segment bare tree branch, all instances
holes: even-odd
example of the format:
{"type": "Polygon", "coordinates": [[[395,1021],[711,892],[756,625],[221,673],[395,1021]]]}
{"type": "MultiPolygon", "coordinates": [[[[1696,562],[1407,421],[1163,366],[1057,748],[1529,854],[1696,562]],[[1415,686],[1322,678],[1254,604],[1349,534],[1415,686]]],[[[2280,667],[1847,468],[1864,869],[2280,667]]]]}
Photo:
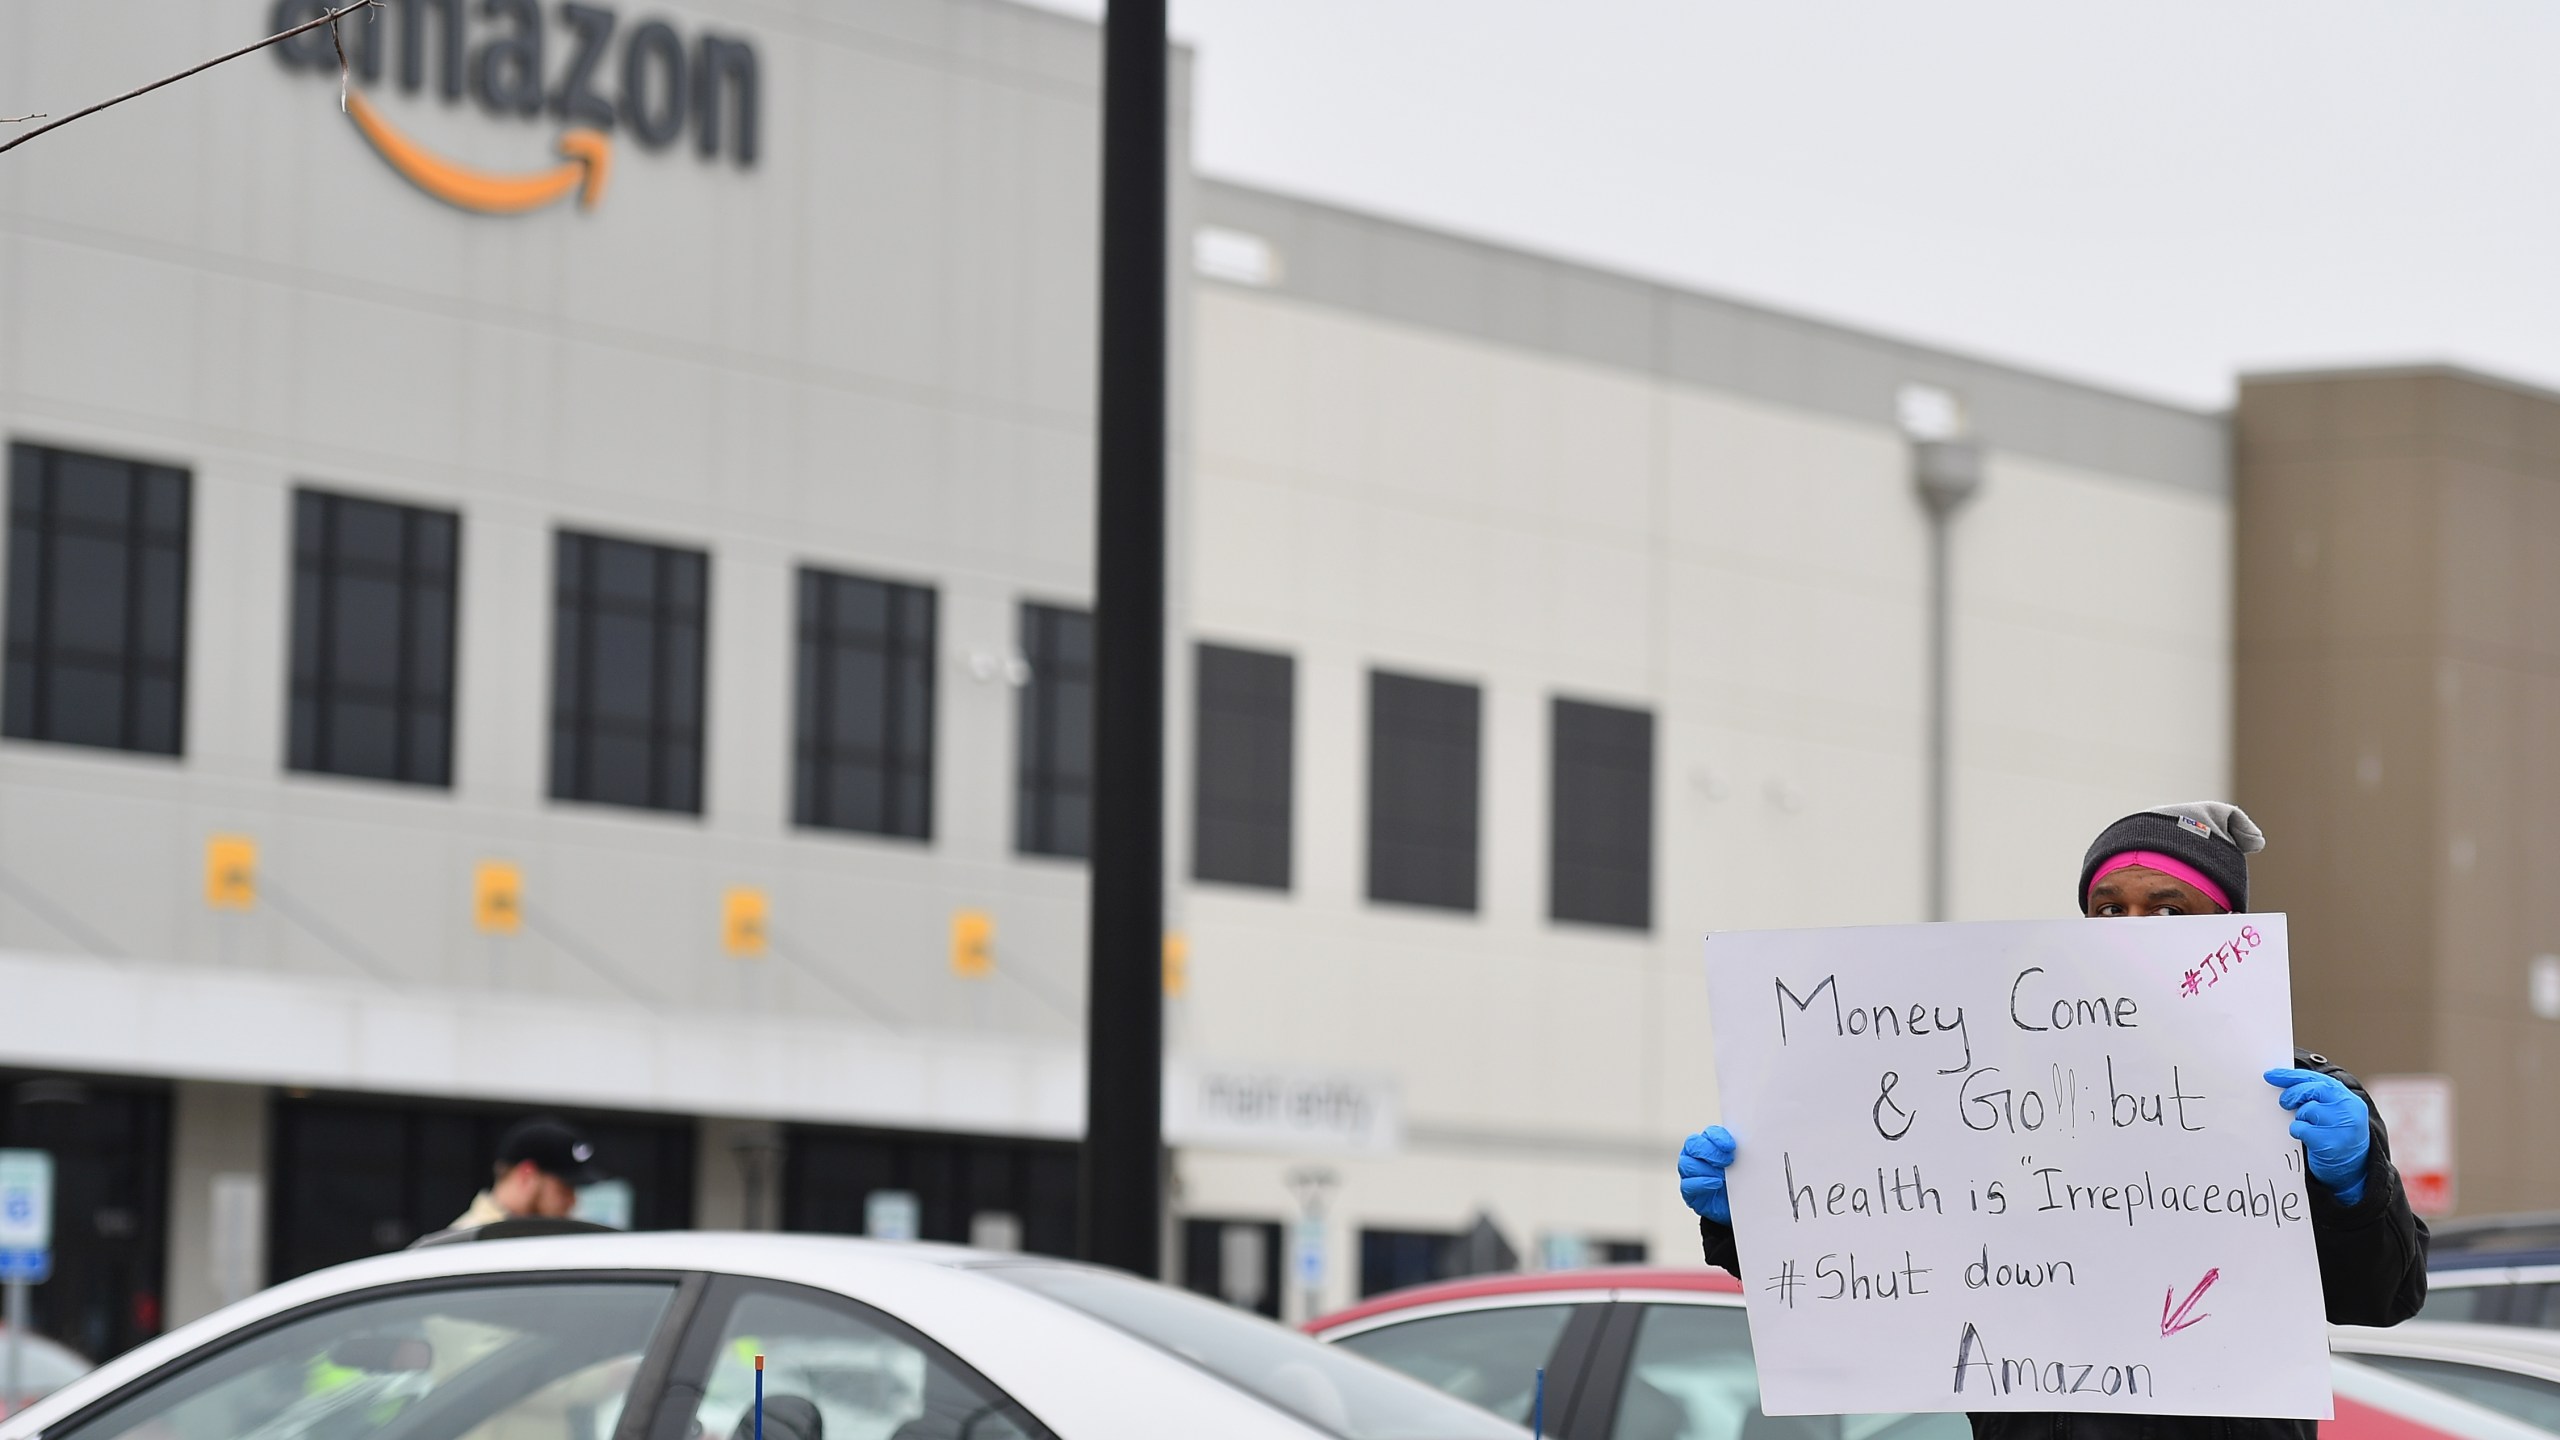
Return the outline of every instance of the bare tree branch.
{"type": "MultiPolygon", "coordinates": [[[[334,38],[336,22],[354,11],[379,5],[380,0],[349,0],[349,2],[308,22],[133,90],[79,110],[0,144],[1,153],[67,124],[216,66],[323,26],[331,27],[334,38]]],[[[342,43],[339,47],[342,76],[342,108],[346,81],[345,57],[342,43]]],[[[42,116],[20,117],[33,120],[42,116]]]]}
{"type": "Polygon", "coordinates": [[[0,117],[0,123],[22,123],[29,120],[43,119],[48,117],[41,112],[13,117],[0,117]]]}

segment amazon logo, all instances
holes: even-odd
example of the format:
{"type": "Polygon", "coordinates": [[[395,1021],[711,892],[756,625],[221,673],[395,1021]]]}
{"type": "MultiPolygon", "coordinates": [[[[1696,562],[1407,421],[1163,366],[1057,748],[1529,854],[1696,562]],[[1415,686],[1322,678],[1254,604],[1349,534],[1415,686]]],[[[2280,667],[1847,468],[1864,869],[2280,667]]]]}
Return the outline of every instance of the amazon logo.
{"type": "MultiPolygon", "coordinates": [[[[603,197],[618,132],[652,153],[678,145],[689,132],[700,160],[751,169],[757,156],[760,97],[757,52],[744,40],[704,32],[689,39],[666,20],[651,18],[625,28],[612,7],[564,0],[547,23],[538,0],[384,0],[383,5],[339,23],[356,85],[347,96],[347,114],[359,133],[394,170],[434,198],[477,213],[516,214],[542,208],[575,194],[582,209],[592,209],[603,197]],[[559,123],[551,163],[500,172],[442,156],[402,131],[364,94],[387,79],[409,94],[431,89],[448,106],[471,100],[493,119],[559,123]]],[[[273,47],[288,70],[338,77],[338,50],[325,26],[273,47]]],[[[270,19],[276,33],[327,12],[330,0],[276,0],[270,19]]]]}

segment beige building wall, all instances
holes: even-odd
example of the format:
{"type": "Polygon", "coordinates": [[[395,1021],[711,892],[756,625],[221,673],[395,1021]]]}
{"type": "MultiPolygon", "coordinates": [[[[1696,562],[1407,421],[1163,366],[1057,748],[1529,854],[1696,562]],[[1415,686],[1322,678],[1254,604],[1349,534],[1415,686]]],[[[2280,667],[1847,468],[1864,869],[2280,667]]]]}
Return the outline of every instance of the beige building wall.
{"type": "Polygon", "coordinates": [[[2548,1102],[2560,1080],[2560,1019],[2534,1014],[2528,995],[2533,957],[2560,952],[2560,891],[2548,882],[2560,859],[2560,396],[2438,366],[2254,378],[2243,381],[2236,415],[2238,793],[2272,838],[2254,869],[2254,906],[2292,915],[2298,1037],[2361,1073],[2443,1072],[2456,1082],[2456,1204],[2462,1214],[2549,1207],[2560,1194],[2560,1115],[2548,1102]]]}
{"type": "MultiPolygon", "coordinates": [[[[1361,1227],[1456,1232],[1482,1210],[1530,1257],[1548,1233],[1646,1242],[1655,1259],[1694,1261],[1696,1225],[1671,1183],[1678,1139],[1718,1113],[1701,946],[1709,930],[1912,922],[1924,917],[1927,526],[1894,410],[1898,385],[1924,380],[1965,394],[1990,457],[1985,488],[1955,524],[1954,912],[1959,920],[2063,915],[2089,837],[2129,810],[2223,792],[2229,781],[2230,516],[2220,418],[2177,412],[1569,265],[1209,182],[1202,218],[1269,244],[1268,282],[1199,286],[1189,597],[1196,638],[1292,655],[1297,663],[1295,865],[1288,893],[1193,884],[1183,898],[1192,988],[1175,1009],[1177,1047],[1203,1057],[1384,1074],[1403,1097],[1405,1154],[1334,1161],[1328,1298],[1353,1299],[1361,1227]],[[1482,687],[1480,904],[1467,914],[1382,904],[1366,897],[1370,670],[1423,674],[1482,687]],[[1550,704],[1558,696],[1643,708],[1655,716],[1654,926],[1641,932],[1560,923],[1549,918],[1550,704]],[[1730,374],[1682,359],[1728,349],[1730,374]]],[[[1191,1214],[1282,1219],[1290,1157],[1183,1153],[1183,1205],[1191,1214]]]]}

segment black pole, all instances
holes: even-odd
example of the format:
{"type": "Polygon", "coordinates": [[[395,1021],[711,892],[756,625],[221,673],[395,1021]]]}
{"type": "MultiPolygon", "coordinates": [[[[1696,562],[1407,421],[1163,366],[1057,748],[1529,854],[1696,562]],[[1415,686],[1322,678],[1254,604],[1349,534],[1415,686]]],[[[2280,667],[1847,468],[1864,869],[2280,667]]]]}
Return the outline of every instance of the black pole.
{"type": "Polygon", "coordinates": [[[1167,331],[1167,45],[1165,0],[1108,0],[1104,46],[1095,603],[1094,786],[1090,890],[1086,1137],[1082,1153],[1079,1217],[1083,1258],[1151,1277],[1160,1269],[1163,812],[1167,331]]]}

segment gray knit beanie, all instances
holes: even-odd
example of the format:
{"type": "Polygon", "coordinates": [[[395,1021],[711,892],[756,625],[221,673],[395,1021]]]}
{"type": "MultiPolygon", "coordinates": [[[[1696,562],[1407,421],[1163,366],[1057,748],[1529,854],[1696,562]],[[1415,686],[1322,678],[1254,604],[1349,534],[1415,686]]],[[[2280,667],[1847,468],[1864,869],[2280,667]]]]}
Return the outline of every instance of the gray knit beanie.
{"type": "Polygon", "coordinates": [[[2228,910],[2235,913],[2248,910],[2248,877],[2245,857],[2265,848],[2265,836],[2244,811],[2226,802],[2208,801],[2167,805],[2125,816],[2104,829],[2086,853],[2079,879],[2077,904],[2085,914],[2090,890],[2106,862],[2129,853],[2157,854],[2198,873],[2226,898],[2228,910]]]}

